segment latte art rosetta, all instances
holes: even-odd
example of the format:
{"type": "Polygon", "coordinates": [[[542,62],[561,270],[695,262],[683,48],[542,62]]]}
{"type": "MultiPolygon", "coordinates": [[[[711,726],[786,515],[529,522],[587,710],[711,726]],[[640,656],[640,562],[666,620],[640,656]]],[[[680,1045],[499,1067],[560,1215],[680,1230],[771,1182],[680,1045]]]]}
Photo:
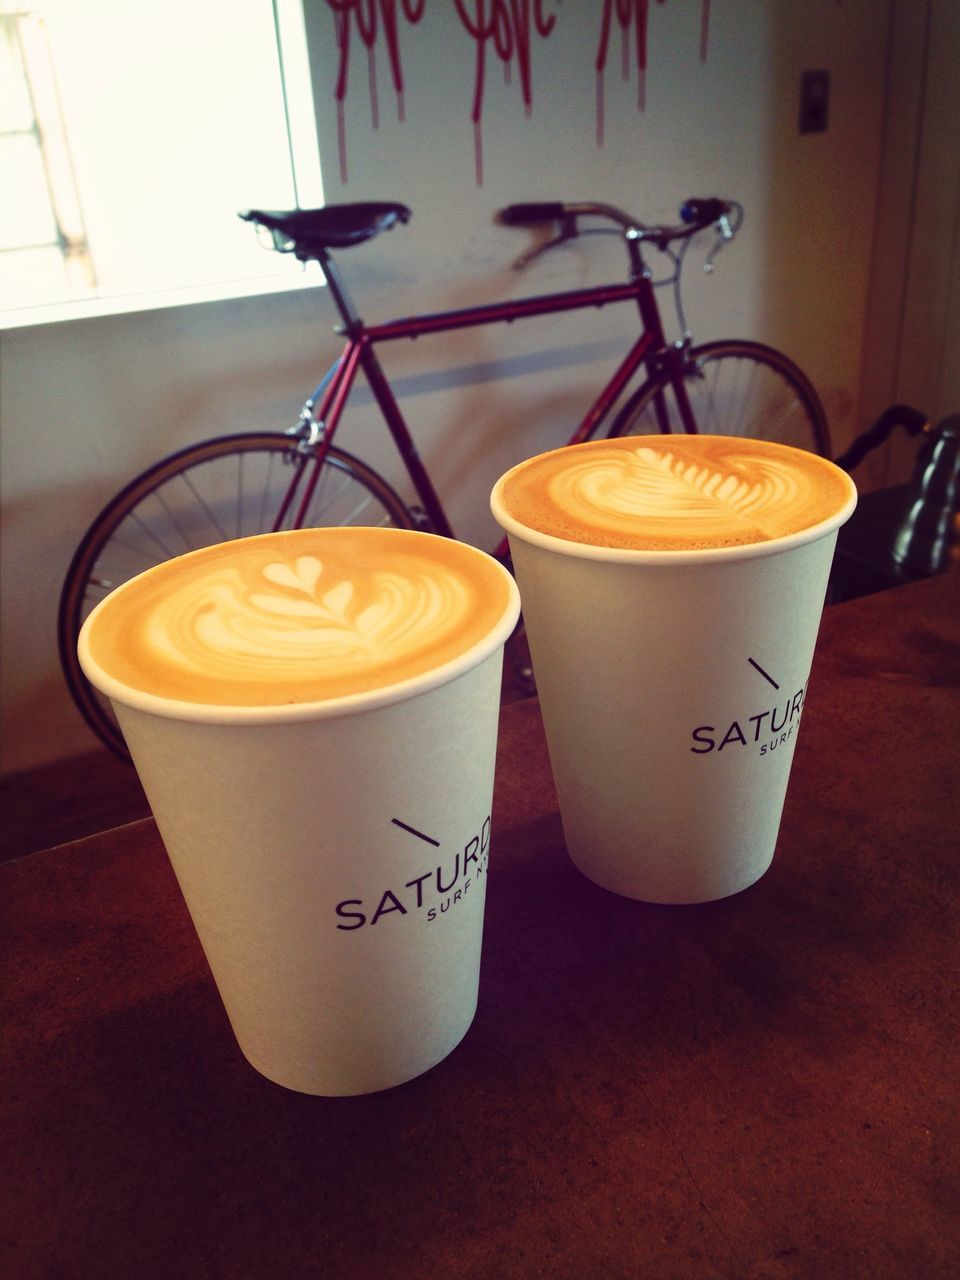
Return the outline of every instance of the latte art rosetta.
{"type": "Polygon", "coordinates": [[[503,480],[500,496],[505,511],[524,525],[556,537],[604,546],[683,550],[762,542],[808,528],[841,507],[847,496],[848,481],[835,467],[814,455],[763,442],[724,437],[674,436],[613,439],[552,452],[520,465],[503,480]]]}
{"type": "Polygon", "coordinates": [[[684,459],[669,451],[661,452],[642,446],[601,463],[586,462],[554,477],[549,489],[558,504],[573,512],[615,513],[630,517],[678,520],[700,519],[707,515],[732,524],[762,518],[763,512],[806,500],[806,487],[797,471],[776,459],[752,459],[751,479],[684,459]]]}
{"type": "Polygon", "coordinates": [[[115,603],[91,629],[91,651],[115,678],[162,696],[218,705],[271,705],[328,699],[383,686],[432,668],[466,650],[488,633],[510,601],[502,570],[473,549],[441,539],[390,530],[323,530],[265,536],[209,549],[162,566],[120,590],[115,603]]]}
{"type": "Polygon", "coordinates": [[[287,672],[299,665],[313,667],[321,656],[329,674],[360,663],[392,660],[420,644],[433,628],[457,626],[470,607],[470,596],[462,581],[446,571],[405,575],[384,571],[374,574],[363,592],[348,577],[326,585],[323,562],[312,556],[300,556],[293,564],[271,563],[263,569],[264,589],[251,589],[239,575],[226,570],[221,579],[206,579],[172,594],[154,613],[149,631],[158,649],[166,652],[169,659],[200,674],[209,669],[222,673],[228,666],[238,679],[247,666],[254,677],[264,661],[282,662],[287,672]]]}

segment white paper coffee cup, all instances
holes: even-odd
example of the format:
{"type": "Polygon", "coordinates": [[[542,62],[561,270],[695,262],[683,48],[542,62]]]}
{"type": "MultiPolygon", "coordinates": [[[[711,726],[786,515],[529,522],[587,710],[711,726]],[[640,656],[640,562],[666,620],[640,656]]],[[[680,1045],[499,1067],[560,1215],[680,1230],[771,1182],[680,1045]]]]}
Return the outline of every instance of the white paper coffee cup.
{"type": "MultiPolygon", "coordinates": [[[[417,1076],[441,1061],[466,1034],[476,1010],[503,645],[516,622],[518,603],[514,581],[495,561],[472,548],[461,547],[492,580],[503,581],[503,608],[484,634],[451,660],[399,682],[323,701],[275,706],[218,706],[162,697],[118,681],[93,655],[90,640],[96,610],[80,635],[80,660],[89,679],[111,699],[241,1049],[258,1072],[291,1089],[330,1096],[382,1090],[417,1076]]],[[[321,530],[279,535],[287,549],[317,548],[321,530]]],[[[377,530],[399,541],[415,539],[421,548],[442,540],[409,531],[377,530]]]]}
{"type": "Polygon", "coordinates": [[[745,545],[679,550],[598,546],[545,534],[515,518],[504,506],[502,489],[517,468],[500,479],[492,494],[492,513],[508,532],[568,851],[575,864],[597,884],[625,896],[660,903],[696,903],[725,897],[750,885],[765,873],[773,857],[838,528],[852,513],[857,494],[844,476],[843,497],[829,516],[793,534],[745,545]]]}

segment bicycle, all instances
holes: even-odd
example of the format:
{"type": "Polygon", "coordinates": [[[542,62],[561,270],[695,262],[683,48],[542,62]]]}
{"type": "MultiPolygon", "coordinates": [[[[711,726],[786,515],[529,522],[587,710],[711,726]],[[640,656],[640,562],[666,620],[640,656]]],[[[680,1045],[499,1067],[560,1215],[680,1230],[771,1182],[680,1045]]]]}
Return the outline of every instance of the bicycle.
{"type": "MultiPolygon", "coordinates": [[[[399,203],[357,203],[279,213],[250,210],[239,215],[269,237],[273,249],[319,264],[340,319],[345,344],[341,355],[304,404],[297,423],[286,432],[237,433],[192,445],[161,461],[130,482],[99,514],[77,548],[64,582],[58,617],[58,643],[68,689],[91,730],[115,753],[126,758],[126,749],[108,703],[86,682],[76,656],[77,636],[86,615],[109,590],[151,565],[209,543],[281,528],[338,524],[389,524],[455,535],[375,351],[378,344],[453,330],[634,301],[642,323],[639,334],[567,443],[576,444],[597,435],[621,400],[607,435],[707,431],[771,438],[829,455],[829,433],[823,409],[810,381],[790,359],[767,345],[745,340],[714,341],[695,347],[683,313],[680,285],[684,256],[694,236],[712,226],[717,236],[705,265],[738,233],[744,212],[737,202],[708,198],[685,201],[678,225],[646,225],[614,206],[598,203],[519,203],[499,211],[498,220],[508,227],[533,227],[555,222],[556,233],[519,256],[514,265],[523,268],[542,254],[583,234],[616,234],[624,241],[629,263],[628,280],[367,325],[360,318],[332,255],[409,220],[411,210],[399,203]],[[358,371],[363,370],[417,497],[417,506],[408,506],[390,484],[362,460],[334,445],[334,439],[358,371]],[[654,289],[672,283],[681,337],[672,343],[666,337],[654,289]],[[650,245],[673,263],[665,279],[655,280],[642,251],[650,245]],[[642,383],[622,400],[639,373],[642,383]]],[[[505,538],[493,554],[509,563],[505,538]]]]}

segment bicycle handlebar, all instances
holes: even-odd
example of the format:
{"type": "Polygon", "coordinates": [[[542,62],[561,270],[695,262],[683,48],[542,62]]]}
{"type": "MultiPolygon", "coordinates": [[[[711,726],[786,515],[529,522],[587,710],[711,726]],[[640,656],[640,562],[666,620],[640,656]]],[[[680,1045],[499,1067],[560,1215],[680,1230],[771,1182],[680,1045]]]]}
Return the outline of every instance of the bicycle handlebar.
{"type": "Polygon", "coordinates": [[[565,216],[566,206],[561,202],[522,202],[509,205],[499,211],[497,215],[498,220],[505,225],[521,226],[556,220],[561,221],[565,216]]]}
{"type": "MultiPolygon", "coordinates": [[[[604,218],[617,224],[633,239],[653,242],[660,248],[674,240],[687,239],[709,226],[723,223],[741,207],[735,203],[715,197],[691,197],[683,202],[679,210],[682,226],[648,226],[617,207],[601,203],[522,202],[509,205],[499,211],[497,219],[506,226],[523,226],[552,221],[560,222],[564,229],[564,238],[578,234],[576,224],[577,217],[595,217],[604,218]]],[[[723,234],[728,238],[732,233],[728,220],[723,234]]]]}

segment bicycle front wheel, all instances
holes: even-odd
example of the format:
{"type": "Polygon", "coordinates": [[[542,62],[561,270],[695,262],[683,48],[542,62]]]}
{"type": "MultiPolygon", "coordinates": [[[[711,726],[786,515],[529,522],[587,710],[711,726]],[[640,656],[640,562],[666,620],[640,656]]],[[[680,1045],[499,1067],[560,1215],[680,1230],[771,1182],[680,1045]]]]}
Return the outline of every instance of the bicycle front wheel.
{"type": "MultiPolygon", "coordinates": [[[[810,381],[794,363],[775,349],[750,341],[716,341],[692,349],[684,383],[698,432],[755,438],[794,446],[831,457],[829,431],[824,409],[810,381]]],[[[670,377],[663,375],[649,380],[629,399],[612,424],[609,436],[685,432],[670,377]]]]}
{"type": "Polygon", "coordinates": [[[62,589],[58,619],[58,639],[62,669],[71,695],[85,721],[101,741],[121,758],[129,758],[109,702],[86,680],[77,657],[77,641],[82,624],[95,605],[117,586],[150,567],[184,553],[227,540],[294,526],[391,525],[414,528],[414,519],[395,491],[375,472],[353,456],[331,447],[321,466],[313,454],[300,452],[294,439],[283,434],[257,433],[224,437],[192,446],[157,464],[132,481],[100,513],[76,550],[62,589]],[[304,517],[299,519],[299,507],[314,477],[315,482],[304,517]],[[293,496],[278,527],[278,516],[292,491],[293,496]]]}

